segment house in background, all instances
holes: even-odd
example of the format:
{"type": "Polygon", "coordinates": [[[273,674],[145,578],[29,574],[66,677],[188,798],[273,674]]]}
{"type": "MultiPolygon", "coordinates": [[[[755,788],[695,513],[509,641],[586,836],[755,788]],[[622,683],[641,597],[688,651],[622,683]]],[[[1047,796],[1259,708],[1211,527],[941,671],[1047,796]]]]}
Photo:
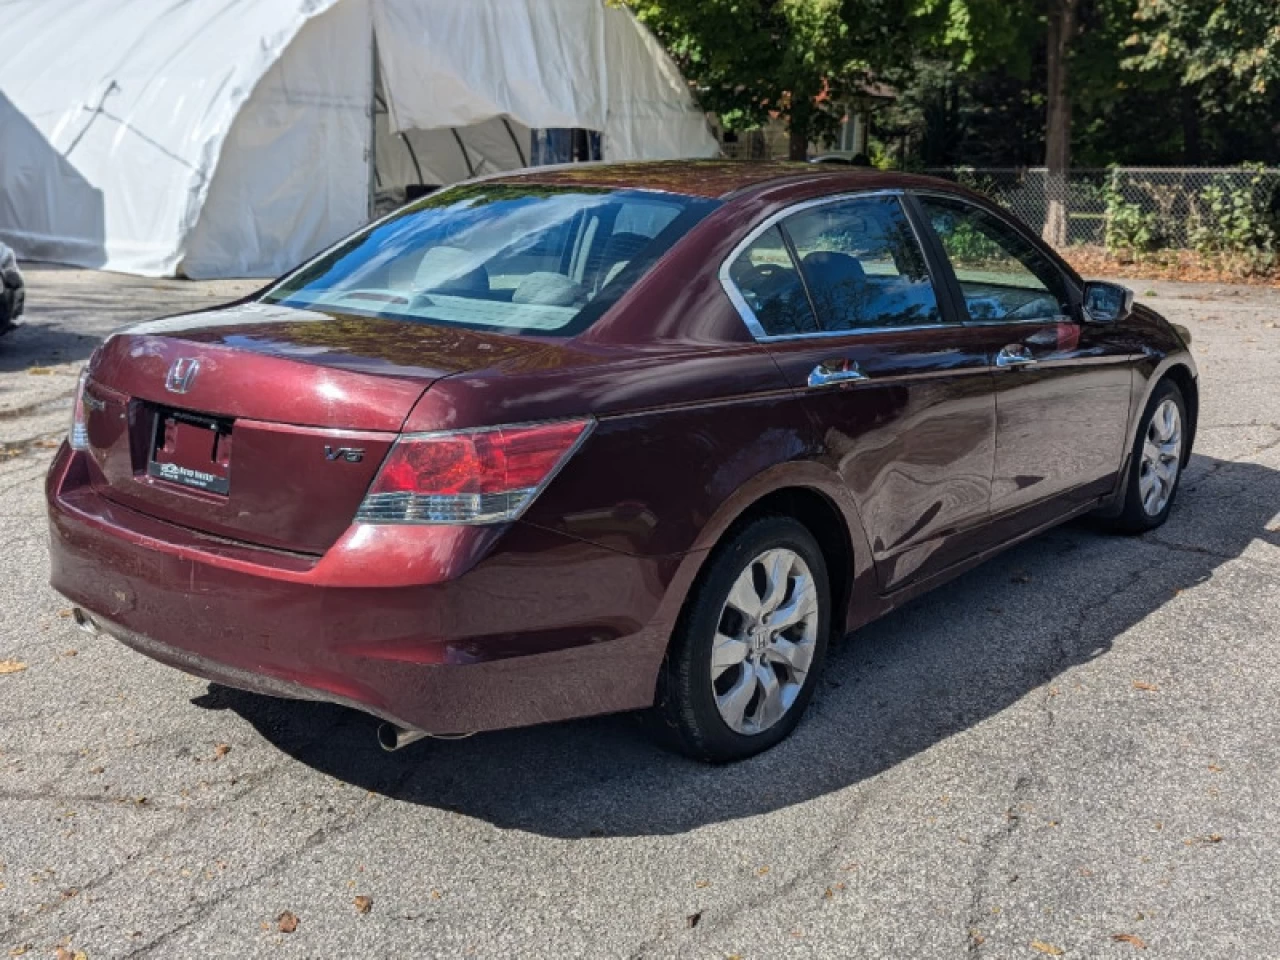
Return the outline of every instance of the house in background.
{"type": "MultiPolygon", "coordinates": [[[[868,83],[862,87],[858,94],[845,102],[845,115],[833,143],[810,142],[807,153],[810,158],[834,154],[848,158],[869,153],[869,138],[875,112],[881,107],[897,99],[896,90],[883,83],[868,83]]],[[[775,116],[765,126],[748,131],[736,132],[724,130],[714,115],[710,122],[725,157],[756,160],[787,159],[789,154],[789,138],[785,122],[775,116]]]]}

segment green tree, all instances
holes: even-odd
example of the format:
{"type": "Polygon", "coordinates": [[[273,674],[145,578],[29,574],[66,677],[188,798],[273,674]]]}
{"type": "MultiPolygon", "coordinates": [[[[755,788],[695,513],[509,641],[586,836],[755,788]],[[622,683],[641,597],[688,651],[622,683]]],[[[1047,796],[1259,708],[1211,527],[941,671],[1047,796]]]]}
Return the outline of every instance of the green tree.
{"type": "Polygon", "coordinates": [[[744,130],[760,126],[776,115],[788,124],[791,159],[804,159],[809,141],[831,137],[845,112],[844,103],[867,79],[906,58],[918,25],[918,14],[932,5],[915,0],[624,0],[642,22],[652,30],[696,89],[702,107],[717,114],[728,130],[744,130]]]}
{"type": "Polygon", "coordinates": [[[980,70],[1005,69],[1028,77],[1037,49],[1043,53],[1044,163],[1047,169],[1047,212],[1044,236],[1051,244],[1065,244],[1067,234],[1066,175],[1070,167],[1073,114],[1073,86],[1071,66],[1083,41],[1088,40],[1109,7],[1122,6],[1132,0],[926,0],[941,17],[935,43],[965,69],[980,70]]]}
{"type": "Polygon", "coordinates": [[[1131,52],[1124,66],[1140,71],[1173,70],[1184,87],[1195,90],[1202,108],[1228,111],[1273,102],[1280,87],[1280,3],[1275,0],[1137,0],[1133,31],[1124,43],[1131,52]]]}

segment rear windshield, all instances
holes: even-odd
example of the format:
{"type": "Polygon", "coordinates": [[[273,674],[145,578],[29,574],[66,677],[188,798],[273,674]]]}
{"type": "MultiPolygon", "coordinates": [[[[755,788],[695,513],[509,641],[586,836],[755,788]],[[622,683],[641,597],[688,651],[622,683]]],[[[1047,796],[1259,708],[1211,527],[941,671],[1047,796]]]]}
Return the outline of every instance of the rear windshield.
{"type": "Polygon", "coordinates": [[[415,322],[460,326],[500,332],[568,336],[585,329],[718,202],[662,192],[498,183],[461,185],[426,198],[359,233],[282,280],[262,297],[266,302],[415,322]]]}

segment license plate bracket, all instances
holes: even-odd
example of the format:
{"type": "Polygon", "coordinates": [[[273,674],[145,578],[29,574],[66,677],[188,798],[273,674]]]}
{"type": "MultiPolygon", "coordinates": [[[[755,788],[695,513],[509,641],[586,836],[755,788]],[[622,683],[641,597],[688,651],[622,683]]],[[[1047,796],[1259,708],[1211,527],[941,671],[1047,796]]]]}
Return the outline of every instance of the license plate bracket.
{"type": "Polygon", "coordinates": [[[233,420],[162,408],[156,408],[155,424],[146,473],[152,478],[209,493],[225,496],[229,492],[233,420]]]}

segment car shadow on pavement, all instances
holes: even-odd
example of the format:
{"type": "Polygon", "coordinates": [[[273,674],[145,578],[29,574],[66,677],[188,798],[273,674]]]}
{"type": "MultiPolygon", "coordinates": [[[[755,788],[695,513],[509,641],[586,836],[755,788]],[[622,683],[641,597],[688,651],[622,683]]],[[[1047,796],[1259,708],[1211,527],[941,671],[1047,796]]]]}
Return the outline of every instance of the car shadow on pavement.
{"type": "Polygon", "coordinates": [[[374,719],[330,705],[283,701],[214,685],[195,701],[201,707],[236,711],[278,748],[318,771],[404,802],[451,810],[492,824],[557,837],[673,834],[711,823],[767,813],[864,781],[1030,696],[1045,697],[1063,671],[1107,653],[1124,632],[1260,540],[1280,547],[1280,535],[1266,528],[1280,506],[1280,472],[1255,464],[1195,456],[1185,476],[1179,500],[1167,526],[1138,538],[1111,536],[1085,520],[1028,541],[861,631],[833,648],[820,692],[793,738],[767,753],[732,766],[710,767],[665,753],[647,739],[637,716],[616,716],[480,735],[460,741],[422,741],[392,755],[376,747],[374,719]]]}
{"type": "Polygon", "coordinates": [[[24,318],[20,318],[17,328],[0,338],[0,374],[68,363],[85,363],[101,341],[99,337],[79,333],[58,327],[27,323],[24,318]]]}

